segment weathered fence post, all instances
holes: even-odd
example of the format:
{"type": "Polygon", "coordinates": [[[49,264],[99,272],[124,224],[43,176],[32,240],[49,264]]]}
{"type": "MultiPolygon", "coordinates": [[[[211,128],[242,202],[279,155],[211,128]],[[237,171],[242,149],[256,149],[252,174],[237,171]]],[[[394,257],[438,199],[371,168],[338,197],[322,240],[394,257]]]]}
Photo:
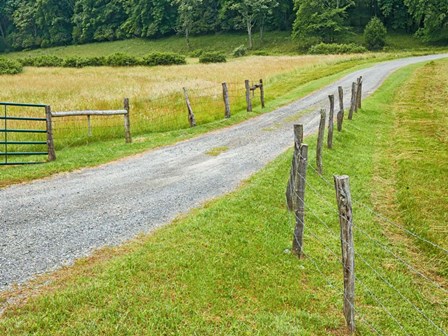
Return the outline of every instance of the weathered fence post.
{"type": "Polygon", "coordinates": [[[265,103],[264,88],[264,84],[262,79],[260,79],[260,93],[261,107],[264,108],[265,108],[265,103]]]}
{"type": "Polygon", "coordinates": [[[125,115],[124,113],[124,119],[125,135],[126,143],[131,143],[132,141],[130,126],[130,109],[129,98],[125,98],[124,101],[124,109],[127,111],[125,115]]]}
{"type": "Polygon", "coordinates": [[[336,199],[338,204],[341,235],[342,258],[344,281],[344,315],[350,332],[355,333],[355,284],[354,261],[353,223],[352,205],[349,180],[349,176],[334,176],[335,187],[336,191],[336,199]]]}
{"type": "Polygon", "coordinates": [[[321,115],[319,128],[317,145],[316,152],[316,163],[319,174],[322,174],[323,170],[322,155],[324,139],[325,132],[326,114],[325,110],[323,108],[320,112],[321,115]]]}
{"type": "Polygon", "coordinates": [[[304,257],[303,256],[303,243],[305,212],[305,197],[306,177],[308,157],[308,145],[303,144],[300,149],[298,157],[297,169],[297,173],[295,179],[295,203],[296,208],[294,212],[295,214],[296,224],[294,232],[293,242],[292,247],[292,252],[300,258],[304,257]]]}
{"type": "Polygon", "coordinates": [[[91,117],[91,115],[87,115],[88,132],[88,136],[91,137],[92,135],[91,117]]]}
{"type": "Polygon", "coordinates": [[[56,160],[56,156],[54,143],[53,132],[53,131],[51,106],[47,105],[45,106],[46,118],[47,137],[48,157],[48,161],[54,161],[56,160]]]}
{"type": "Polygon", "coordinates": [[[188,111],[188,118],[190,126],[191,127],[195,127],[196,125],[195,117],[189,98],[188,93],[186,88],[184,86],[183,90],[186,103],[188,111]]]}
{"type": "Polygon", "coordinates": [[[328,132],[327,145],[330,150],[333,146],[333,141],[334,121],[334,110],[335,106],[334,95],[329,95],[330,105],[329,119],[328,132]]]}
{"type": "Polygon", "coordinates": [[[357,86],[357,109],[361,109],[362,107],[362,94],[363,78],[361,75],[358,79],[357,86]]]}
{"type": "Polygon", "coordinates": [[[340,86],[338,88],[339,97],[339,101],[340,109],[337,115],[337,128],[339,132],[342,131],[343,122],[344,118],[344,112],[345,114],[344,107],[344,93],[343,88],[344,87],[340,86]]]}
{"type": "Polygon", "coordinates": [[[249,80],[245,80],[246,96],[247,108],[247,112],[252,112],[252,102],[250,93],[251,93],[250,85],[250,81],[249,80]]]}
{"type": "Polygon", "coordinates": [[[354,119],[353,118],[353,114],[356,109],[357,103],[356,83],[354,82],[352,82],[351,100],[351,102],[348,118],[350,120],[354,119]]]}
{"type": "Polygon", "coordinates": [[[294,193],[298,191],[295,188],[295,181],[297,173],[297,168],[298,160],[300,153],[300,149],[302,145],[303,141],[303,124],[294,124],[294,150],[291,167],[290,176],[287,187],[286,192],[286,197],[289,211],[295,211],[294,198],[294,193]]]}
{"type": "Polygon", "coordinates": [[[230,118],[231,116],[230,102],[229,98],[228,87],[226,82],[224,82],[222,83],[223,91],[223,98],[225,106],[225,118],[230,118]]]}

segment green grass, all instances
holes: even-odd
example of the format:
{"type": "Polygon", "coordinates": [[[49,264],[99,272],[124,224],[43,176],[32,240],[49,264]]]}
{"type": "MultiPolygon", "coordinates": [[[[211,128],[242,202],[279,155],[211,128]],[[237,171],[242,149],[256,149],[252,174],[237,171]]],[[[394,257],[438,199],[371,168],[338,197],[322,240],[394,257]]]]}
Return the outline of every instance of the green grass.
{"type": "MultiPolygon", "coordinates": [[[[235,124],[253,117],[259,114],[268,112],[302,97],[318,89],[327,85],[349,73],[383,60],[392,59],[394,55],[372,55],[368,57],[358,57],[351,60],[337,62],[295,71],[285,74],[272,77],[266,84],[266,107],[263,111],[256,103],[253,113],[246,113],[244,106],[241,101],[237,101],[237,105],[232,105],[232,118],[227,120],[222,119],[200,125],[192,130],[187,128],[160,133],[146,133],[142,130],[135,130],[136,126],[132,127],[135,140],[133,144],[125,144],[121,134],[121,127],[111,130],[120,130],[114,134],[119,139],[106,140],[100,135],[99,139],[85,137],[86,131],[82,130],[84,137],[76,146],[70,146],[71,138],[56,139],[57,151],[57,161],[38,166],[0,167],[0,187],[44,177],[57,173],[71,171],[81,168],[94,166],[105,163],[150,149],[187,139],[205,132],[235,124]]],[[[132,125],[139,124],[136,120],[131,120],[132,125]]]]}
{"type": "MultiPolygon", "coordinates": [[[[330,186],[310,168],[308,173],[306,229],[304,242],[306,258],[301,261],[289,253],[294,219],[286,210],[284,195],[291,161],[291,151],[287,152],[250,179],[238,191],[214,201],[150,235],[120,248],[105,250],[71,268],[57,272],[45,285],[45,277],[39,294],[26,303],[7,310],[0,322],[0,333],[19,335],[81,335],[104,334],[127,335],[145,334],[198,335],[312,335],[345,334],[342,310],[342,275],[339,253],[338,219],[331,180],[333,174],[350,174],[354,209],[357,287],[356,298],[359,334],[374,334],[367,322],[385,335],[402,334],[401,327],[385,313],[378,299],[411,335],[437,334],[437,330],[380,278],[386,278],[441,328],[448,317],[448,303],[445,295],[414,275],[383,249],[384,245],[432,277],[431,270],[417,262],[424,257],[414,255],[404,242],[411,239],[400,232],[391,232],[387,224],[379,220],[360,203],[373,207],[372,195],[377,194],[378,161],[386,156],[384,148],[390,147],[390,133],[395,130],[393,108],[410,79],[417,78],[423,68],[421,64],[398,71],[370,98],[364,102],[364,109],[357,114],[354,121],[345,123],[343,132],[335,135],[334,150],[324,152],[324,178],[329,181],[330,186]],[[381,245],[370,239],[366,233],[376,239],[381,245]]],[[[315,154],[315,136],[305,139],[310,145],[310,158],[315,154]]]]}

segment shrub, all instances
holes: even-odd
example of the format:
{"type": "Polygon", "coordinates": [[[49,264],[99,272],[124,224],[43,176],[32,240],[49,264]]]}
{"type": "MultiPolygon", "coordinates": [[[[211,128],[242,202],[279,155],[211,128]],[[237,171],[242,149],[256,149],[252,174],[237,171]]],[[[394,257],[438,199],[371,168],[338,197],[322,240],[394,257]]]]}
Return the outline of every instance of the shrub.
{"type": "Polygon", "coordinates": [[[33,57],[29,57],[24,59],[20,59],[19,62],[24,66],[45,67],[59,67],[63,65],[64,60],[62,58],[55,56],[49,55],[45,55],[43,56],[33,57]]]}
{"type": "Polygon", "coordinates": [[[260,50],[252,52],[253,55],[258,56],[269,56],[269,53],[265,50],[260,50]]]}
{"type": "Polygon", "coordinates": [[[366,45],[369,50],[380,50],[384,48],[387,34],[387,29],[378,17],[373,17],[367,25],[364,31],[364,37],[366,45]]]}
{"type": "Polygon", "coordinates": [[[236,57],[241,57],[245,56],[247,52],[247,47],[246,49],[245,45],[240,45],[240,46],[234,49],[233,52],[233,56],[236,57]]]}
{"type": "Polygon", "coordinates": [[[334,44],[320,43],[313,46],[309,49],[309,54],[338,54],[359,53],[363,53],[368,50],[364,47],[353,43],[349,44],[334,44]]]}
{"type": "Polygon", "coordinates": [[[217,52],[213,52],[209,53],[203,53],[199,59],[200,64],[201,63],[223,63],[227,61],[225,55],[221,53],[217,52]]]}
{"type": "Polygon", "coordinates": [[[112,66],[133,66],[138,65],[142,62],[136,57],[121,53],[116,53],[107,57],[106,62],[107,65],[112,66]]]}
{"type": "Polygon", "coordinates": [[[143,60],[142,64],[145,65],[149,66],[166,65],[177,65],[186,64],[186,61],[184,56],[178,54],[172,53],[153,53],[144,57],[143,60]]]}
{"type": "Polygon", "coordinates": [[[84,67],[84,63],[85,63],[83,59],[78,57],[70,57],[65,59],[62,65],[63,67],[80,68],[84,67]]]}
{"type": "Polygon", "coordinates": [[[85,63],[82,65],[87,66],[103,66],[107,65],[107,61],[106,57],[101,56],[99,57],[90,57],[82,59],[82,61],[85,63]]]}
{"type": "Polygon", "coordinates": [[[22,72],[23,68],[22,64],[17,61],[3,58],[0,58],[0,75],[8,74],[9,75],[17,74],[22,72]]]}

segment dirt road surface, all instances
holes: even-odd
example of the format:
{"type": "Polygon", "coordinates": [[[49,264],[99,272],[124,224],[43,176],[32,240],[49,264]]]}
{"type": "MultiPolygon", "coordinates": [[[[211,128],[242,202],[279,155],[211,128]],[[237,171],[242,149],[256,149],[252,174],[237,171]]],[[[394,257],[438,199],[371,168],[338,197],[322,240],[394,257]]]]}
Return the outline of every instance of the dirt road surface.
{"type": "Polygon", "coordinates": [[[375,91],[389,74],[401,67],[415,63],[442,58],[448,55],[436,55],[389,61],[356,72],[302,99],[268,114],[262,115],[232,127],[212,132],[184,142],[150,151],[144,154],[99,167],[61,175],[27,184],[13,186],[0,190],[0,290],[4,290],[16,283],[23,283],[38,274],[56,269],[103,246],[119,244],[141,233],[147,233],[208,200],[234,190],[239,184],[293,145],[292,124],[303,123],[306,135],[316,131],[319,119],[319,108],[328,107],[328,94],[336,94],[337,86],[343,85],[346,99],[345,106],[349,105],[351,83],[362,74],[364,81],[364,97],[375,91]],[[205,153],[212,149],[227,146],[229,150],[218,156],[211,156],[205,153]],[[300,111],[309,111],[299,118],[300,111]]]}

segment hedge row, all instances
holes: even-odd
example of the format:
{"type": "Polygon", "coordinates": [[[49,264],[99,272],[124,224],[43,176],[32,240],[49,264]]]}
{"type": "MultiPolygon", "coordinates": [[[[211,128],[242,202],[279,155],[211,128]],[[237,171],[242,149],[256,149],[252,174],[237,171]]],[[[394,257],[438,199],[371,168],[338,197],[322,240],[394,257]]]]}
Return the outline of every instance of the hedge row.
{"type": "Polygon", "coordinates": [[[106,57],[73,57],[63,58],[56,56],[47,55],[43,56],[23,58],[18,60],[23,66],[46,67],[57,67],[80,68],[88,66],[146,66],[169,65],[177,65],[186,64],[186,60],[184,56],[172,53],[156,53],[150,54],[141,58],[121,53],[116,53],[106,57]]]}
{"type": "Polygon", "coordinates": [[[0,75],[11,75],[20,73],[24,70],[22,64],[14,60],[7,59],[3,58],[0,58],[0,75]]]}

